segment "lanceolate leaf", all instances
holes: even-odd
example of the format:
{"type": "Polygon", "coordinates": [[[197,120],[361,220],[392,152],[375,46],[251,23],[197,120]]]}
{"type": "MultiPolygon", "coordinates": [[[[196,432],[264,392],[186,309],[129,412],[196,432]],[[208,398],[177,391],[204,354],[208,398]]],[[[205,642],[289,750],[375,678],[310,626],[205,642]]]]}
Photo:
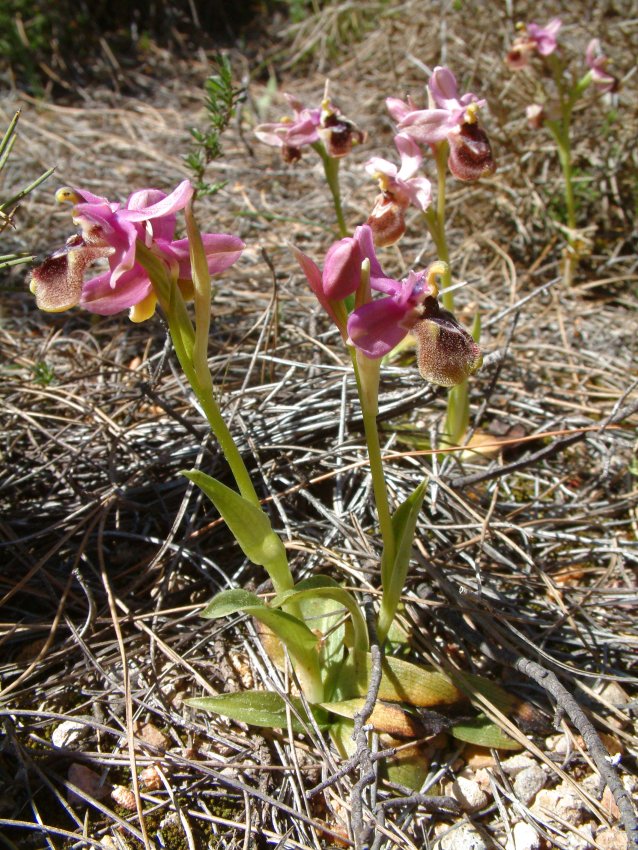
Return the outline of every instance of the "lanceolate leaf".
{"type": "Polygon", "coordinates": [[[269,519],[263,510],[250,502],[235,491],[213,478],[198,470],[191,470],[182,473],[190,480],[197,484],[211,500],[225,521],[247,558],[254,563],[266,568],[278,592],[290,589],[292,581],[290,577],[285,548],[281,540],[273,530],[269,519]]]}
{"type": "MultiPolygon", "coordinates": [[[[288,720],[285,698],[276,692],[252,691],[243,692],[223,694],[211,697],[192,698],[184,701],[190,706],[227,717],[233,720],[265,728],[287,728],[288,720]]],[[[297,698],[289,697],[291,723],[294,731],[303,731],[305,725],[309,722],[301,701],[297,698]]],[[[320,728],[328,728],[327,713],[321,709],[313,709],[313,715],[320,728]]]]}
{"type": "Polygon", "coordinates": [[[217,594],[201,613],[201,617],[209,619],[215,619],[231,615],[240,612],[244,612],[247,608],[257,606],[265,607],[263,602],[257,595],[242,589],[230,589],[217,594]]]}
{"type": "Polygon", "coordinates": [[[451,733],[456,739],[479,746],[508,750],[521,750],[521,745],[503,732],[501,728],[483,714],[479,714],[476,718],[456,724],[451,729],[451,733]]]}
{"type": "Polygon", "coordinates": [[[392,518],[392,524],[395,541],[395,555],[393,561],[389,561],[387,557],[382,557],[381,574],[383,594],[380,609],[378,629],[379,640],[383,642],[386,638],[397,608],[404,586],[410,561],[416,524],[425,493],[426,481],[423,481],[397,509],[392,518]]]}
{"type": "Polygon", "coordinates": [[[281,610],[269,607],[256,595],[241,589],[231,589],[217,594],[202,613],[203,618],[215,619],[241,612],[251,616],[268,626],[285,644],[293,655],[297,650],[309,651],[315,648],[317,643],[317,637],[301,620],[281,610]]]}
{"type": "Polygon", "coordinates": [[[203,616],[213,619],[241,612],[253,617],[269,628],[286,646],[307,698],[312,704],[321,701],[323,694],[317,648],[318,638],[306,625],[303,621],[284,611],[267,606],[255,594],[237,588],[236,590],[221,591],[204,610],[203,616]]]}
{"type": "MultiPolygon", "coordinates": [[[[387,701],[402,702],[421,707],[456,703],[464,699],[462,692],[443,674],[387,655],[383,660],[381,685],[379,692],[379,698],[387,701]]],[[[350,685],[353,695],[363,696],[367,695],[371,668],[370,654],[353,651],[344,668],[343,676],[350,685]]]]}
{"type": "MultiPolygon", "coordinates": [[[[273,600],[272,606],[281,605],[285,602],[296,601],[300,602],[312,600],[314,598],[326,598],[331,599],[343,606],[349,613],[352,619],[355,647],[363,651],[367,650],[369,645],[365,619],[354,597],[331,578],[324,576],[316,576],[303,580],[295,585],[294,589],[281,594],[273,600]]],[[[321,625],[313,623],[313,627],[323,630],[321,625]]],[[[328,623],[329,628],[334,624],[328,623]]]]}

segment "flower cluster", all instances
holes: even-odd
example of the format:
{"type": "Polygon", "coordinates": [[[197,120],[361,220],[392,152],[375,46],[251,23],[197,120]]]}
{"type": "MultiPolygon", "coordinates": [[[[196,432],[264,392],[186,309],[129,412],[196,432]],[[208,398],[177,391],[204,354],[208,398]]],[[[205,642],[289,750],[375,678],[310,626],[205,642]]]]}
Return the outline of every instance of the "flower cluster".
{"type": "Polygon", "coordinates": [[[282,157],[285,162],[296,162],[302,157],[302,147],[323,142],[327,153],[330,157],[337,158],[347,155],[355,145],[360,144],[365,140],[365,134],[351,121],[342,115],[326,94],[319,108],[307,108],[293,95],[283,94],[293,111],[293,116],[286,116],[278,122],[261,124],[255,128],[255,135],[263,143],[280,148],[282,157]]]}
{"type": "Polygon", "coordinates": [[[436,275],[442,273],[444,266],[438,262],[421,272],[411,271],[405,279],[399,281],[386,276],[375,254],[371,228],[367,224],[357,228],[353,236],[333,244],[326,255],[323,271],[306,255],[295,248],[295,255],[313,291],[340,331],[345,341],[371,359],[376,360],[386,356],[410,331],[416,336],[419,352],[418,359],[420,372],[425,379],[444,386],[451,386],[463,380],[479,368],[482,361],[480,350],[474,341],[449,312],[442,310],[436,300],[438,289],[435,282],[436,275]],[[354,295],[356,307],[348,316],[344,303],[345,299],[354,295]],[[373,298],[372,291],[382,293],[381,297],[373,298]]]}
{"type": "MultiPolygon", "coordinates": [[[[56,199],[61,202],[67,201],[73,204],[73,220],[81,231],[68,239],[65,247],[48,257],[32,272],[30,286],[39,308],[51,312],[64,311],[79,304],[90,312],[108,316],[129,308],[132,321],[141,321],[153,315],[157,299],[147,272],[136,260],[136,245],[139,241],[152,250],[165,264],[186,295],[192,290],[192,274],[188,239],[175,240],[176,212],[185,207],[192,197],[193,188],[189,181],[183,181],[169,196],[157,189],[146,189],[133,193],[123,206],[79,188],[64,188],[57,191],[56,199]],[[108,269],[85,281],[85,273],[97,259],[108,262],[108,269]]],[[[228,234],[204,233],[202,237],[209,273],[216,274],[226,269],[238,259],[244,247],[242,240],[228,234]]]]}
{"type": "MultiPolygon", "coordinates": [[[[555,122],[560,120],[565,109],[571,110],[573,104],[582,94],[589,85],[593,84],[601,94],[616,91],[619,85],[617,78],[608,71],[609,59],[602,53],[599,39],[593,38],[589,43],[586,49],[584,58],[588,71],[582,79],[573,82],[570,88],[557,100],[550,99],[546,104],[534,103],[525,108],[529,125],[534,129],[538,129],[548,122],[555,122]]],[[[513,71],[527,68],[533,55],[546,59],[556,52],[558,46],[557,37],[562,25],[560,18],[554,18],[544,28],[534,23],[518,25],[520,34],[515,40],[505,58],[507,64],[513,71]]],[[[562,64],[558,66],[562,75],[564,69],[562,64]]],[[[556,64],[553,68],[556,77],[556,64]]]]}

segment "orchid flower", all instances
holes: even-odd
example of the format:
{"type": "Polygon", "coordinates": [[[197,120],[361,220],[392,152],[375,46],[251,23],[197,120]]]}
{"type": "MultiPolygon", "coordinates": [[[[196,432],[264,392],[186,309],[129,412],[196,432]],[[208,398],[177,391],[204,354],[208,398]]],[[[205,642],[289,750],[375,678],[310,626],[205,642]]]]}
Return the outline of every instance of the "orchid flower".
{"type": "Polygon", "coordinates": [[[451,387],[462,382],[477,370],[483,362],[479,347],[468,332],[461,326],[450,312],[441,308],[437,302],[438,288],[434,279],[446,271],[445,263],[437,261],[421,272],[410,271],[406,279],[399,281],[389,279],[371,280],[371,288],[383,292],[385,296],[365,303],[353,311],[348,320],[349,343],[353,345],[368,358],[376,360],[385,356],[412,331],[417,343],[417,360],[420,372],[424,379],[441,386],[451,387]]]}
{"type": "Polygon", "coordinates": [[[446,270],[445,264],[437,261],[422,272],[411,271],[405,279],[398,281],[386,276],[376,256],[369,224],[357,228],[354,235],[334,243],[328,251],[322,272],[315,263],[298,249],[293,251],[314,293],[340,330],[345,341],[368,359],[377,361],[388,354],[411,330],[418,329],[417,342],[424,351],[419,353],[419,367],[424,378],[448,387],[463,380],[479,368],[481,361],[480,349],[450,313],[440,308],[436,300],[438,289],[435,278],[446,270]],[[343,299],[356,293],[357,306],[347,319],[343,299]],[[381,297],[373,299],[372,291],[382,293],[381,297]],[[361,269],[369,265],[369,275],[361,269]]]}
{"type": "Polygon", "coordinates": [[[297,162],[301,157],[301,148],[319,141],[318,129],[321,123],[321,109],[316,108],[310,109],[305,107],[297,98],[290,94],[283,95],[293,110],[294,117],[285,116],[280,122],[261,124],[255,128],[254,133],[259,140],[266,144],[281,148],[282,157],[285,162],[297,162]]]}
{"type": "MultiPolygon", "coordinates": [[[[177,211],[184,208],[191,199],[194,191],[189,181],[183,181],[169,196],[157,189],[144,189],[133,193],[123,206],[79,188],[62,188],[56,194],[56,200],[73,202],[73,220],[82,232],[71,237],[63,248],[50,256],[32,272],[30,287],[36,298],[37,306],[44,311],[61,312],[79,304],[89,311],[102,315],[110,315],[129,308],[132,321],[143,321],[153,314],[157,300],[151,281],[146,271],[136,260],[136,245],[139,240],[161,258],[186,294],[193,288],[188,239],[173,240],[177,211]],[[108,260],[109,269],[89,279],[84,279],[85,271],[98,259],[108,260]]],[[[209,273],[218,274],[238,260],[243,248],[242,240],[228,234],[204,233],[202,237],[209,273]]]]}
{"type": "Polygon", "coordinates": [[[397,123],[399,131],[408,135],[420,144],[435,145],[447,139],[450,146],[449,167],[454,176],[462,180],[473,180],[494,173],[495,165],[487,136],[478,123],[478,111],[486,102],[472,93],[460,95],[455,75],[446,67],[437,66],[434,70],[428,85],[432,107],[420,110],[414,108],[412,100],[405,102],[395,98],[388,98],[385,103],[391,115],[397,123]]]}
{"type": "Polygon", "coordinates": [[[591,80],[598,88],[601,93],[612,92],[617,90],[619,85],[617,78],[607,71],[607,67],[609,63],[609,58],[602,54],[599,39],[595,38],[589,42],[585,55],[586,63],[591,73],[591,80]]]}
{"type": "Polygon", "coordinates": [[[426,177],[414,177],[419,168],[423,157],[416,142],[405,134],[398,134],[394,139],[400,158],[400,167],[382,158],[374,157],[367,162],[365,167],[366,171],[378,181],[381,192],[376,199],[374,207],[367,221],[374,234],[376,246],[387,246],[397,241],[405,231],[405,211],[410,204],[425,213],[431,202],[431,183],[426,177]]]}
{"type": "Polygon", "coordinates": [[[286,94],[284,96],[294,112],[294,117],[285,116],[280,122],[261,124],[255,128],[255,134],[262,143],[281,148],[282,157],[285,162],[297,162],[301,157],[303,147],[322,141],[329,156],[336,158],[346,155],[352,149],[353,145],[361,143],[365,138],[364,134],[333,105],[326,95],[323,100],[320,108],[306,108],[294,95],[286,94]]]}
{"type": "Polygon", "coordinates": [[[531,55],[535,52],[544,57],[551,55],[557,49],[557,35],[562,26],[562,21],[558,18],[553,18],[544,28],[533,22],[527,25],[521,24],[518,27],[521,33],[514,41],[511,48],[506,57],[507,65],[515,71],[528,66],[531,55]]]}
{"type": "Polygon", "coordinates": [[[331,317],[345,340],[347,336],[346,325],[346,313],[343,301],[358,290],[361,280],[361,265],[367,259],[370,263],[370,276],[371,286],[378,288],[394,283],[384,273],[375,255],[371,229],[366,224],[355,229],[354,235],[335,242],[327,252],[322,272],[312,259],[298,249],[293,247],[294,254],[305,275],[312,290],[321,305],[331,317]]]}
{"type": "Polygon", "coordinates": [[[421,306],[427,298],[436,298],[438,289],[434,281],[434,273],[429,269],[416,273],[412,270],[405,279],[400,281],[387,280],[382,287],[371,280],[371,287],[386,293],[384,297],[368,301],[353,311],[347,322],[349,342],[371,359],[378,359],[387,355],[407,334],[421,316],[421,306]]]}

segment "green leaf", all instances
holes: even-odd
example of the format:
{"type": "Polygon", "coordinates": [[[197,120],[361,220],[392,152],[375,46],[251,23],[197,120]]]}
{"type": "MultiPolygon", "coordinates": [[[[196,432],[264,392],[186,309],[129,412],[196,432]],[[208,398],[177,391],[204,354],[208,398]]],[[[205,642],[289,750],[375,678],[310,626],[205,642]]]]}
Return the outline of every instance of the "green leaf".
{"type": "MultiPolygon", "coordinates": [[[[351,616],[354,634],[354,646],[361,651],[367,651],[369,646],[366,622],[360,607],[353,595],[340,586],[336,581],[326,576],[315,576],[303,580],[296,584],[294,588],[276,597],[272,602],[272,606],[279,606],[290,601],[303,603],[304,619],[308,619],[314,613],[308,603],[321,598],[330,599],[347,610],[351,616]]],[[[334,625],[334,615],[327,622],[312,621],[313,628],[325,633],[331,630],[334,625]]],[[[330,608],[330,612],[334,613],[334,608],[330,608]]]]}
{"type": "Polygon", "coordinates": [[[483,714],[479,714],[476,718],[456,724],[451,728],[451,734],[457,739],[475,745],[491,748],[509,750],[521,750],[521,745],[502,731],[500,727],[483,714]]]}
{"type": "MultiPolygon", "coordinates": [[[[184,701],[190,706],[224,716],[236,721],[265,728],[287,728],[288,724],[285,699],[279,693],[259,691],[243,691],[245,692],[222,694],[210,697],[191,698],[184,701]]],[[[309,721],[300,699],[293,697],[288,698],[291,708],[291,721],[293,730],[299,732],[304,731],[304,727],[309,721]]],[[[313,710],[313,718],[323,730],[329,726],[327,713],[319,708],[313,710]]]]}
{"type": "Polygon", "coordinates": [[[213,503],[225,521],[246,557],[253,563],[265,567],[276,586],[285,588],[290,582],[290,575],[285,547],[277,534],[273,531],[270,520],[261,508],[253,504],[238,493],[215,479],[198,470],[192,470],[182,472],[190,480],[197,484],[213,503]]]}
{"type": "Polygon", "coordinates": [[[231,589],[220,592],[216,595],[201,613],[202,617],[208,619],[216,619],[234,614],[234,613],[243,612],[248,608],[261,606],[265,607],[263,602],[257,595],[242,589],[231,589]]]}
{"type": "Polygon", "coordinates": [[[303,621],[281,610],[267,606],[258,596],[242,589],[232,589],[221,592],[215,596],[202,612],[203,617],[209,619],[215,619],[241,612],[253,617],[268,626],[284,643],[292,654],[299,650],[306,652],[315,649],[318,638],[306,625],[303,621]]]}
{"type": "Polygon", "coordinates": [[[383,593],[380,609],[378,628],[379,640],[382,644],[387,635],[393,619],[404,587],[412,551],[412,546],[416,524],[423,500],[427,482],[423,481],[396,510],[392,518],[392,525],[395,542],[395,555],[392,562],[384,555],[381,566],[381,576],[383,593]]]}
{"type": "MultiPolygon", "coordinates": [[[[398,702],[404,702],[414,706],[426,707],[445,704],[454,704],[464,699],[463,694],[446,675],[400,659],[387,656],[383,659],[381,684],[379,692],[379,699],[398,702]]],[[[371,666],[371,658],[369,653],[364,653],[353,651],[344,667],[343,678],[349,683],[352,694],[360,696],[367,696],[371,666]]]]}
{"type": "Polygon", "coordinates": [[[317,650],[318,638],[303,621],[289,613],[268,606],[254,594],[241,589],[223,591],[214,598],[204,610],[203,616],[213,619],[241,612],[253,617],[266,626],[282,641],[288,650],[307,699],[312,703],[320,702],[323,697],[323,690],[319,662],[319,655],[317,650]]]}

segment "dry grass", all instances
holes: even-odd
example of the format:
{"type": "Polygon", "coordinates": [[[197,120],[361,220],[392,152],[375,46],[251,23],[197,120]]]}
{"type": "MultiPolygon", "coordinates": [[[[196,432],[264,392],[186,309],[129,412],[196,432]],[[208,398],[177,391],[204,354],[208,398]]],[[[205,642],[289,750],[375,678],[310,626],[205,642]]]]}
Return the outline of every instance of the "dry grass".
{"type": "MultiPolygon", "coordinates": [[[[496,848],[505,846],[515,821],[527,816],[545,838],[544,847],[623,847],[621,829],[606,843],[604,827],[618,822],[587,755],[562,723],[572,749],[557,753],[547,694],[500,662],[507,651],[554,669],[621,756],[626,787],[636,789],[638,486],[636,476],[638,266],[634,252],[637,23],[622,3],[569,6],[564,42],[582,48],[591,34],[600,35],[626,79],[618,106],[622,118],[604,133],[605,107],[582,112],[576,130],[576,159],[589,178],[582,211],[597,228],[576,287],[566,292],[560,281],[560,236],[547,209],[560,189],[559,167],[545,136],[531,134],[522,116],[525,98],[500,62],[513,30],[505,10],[465,3],[461,13],[412,0],[405,3],[331,6],[276,46],[285,89],[315,102],[328,72],[339,104],[370,133],[368,144],[342,165],[347,217],[352,226],[366,219],[375,191],[360,166],[372,154],[390,155],[391,129],[382,98],[422,92],[423,64],[449,63],[465,87],[485,95],[499,171],[487,185],[455,185],[450,198],[452,262],[457,277],[468,281],[457,300],[467,318],[481,310],[485,351],[498,352],[472,383],[474,422],[484,433],[534,436],[495,458],[436,459],[426,450],[430,433],[441,424],[446,397],[421,383],[413,366],[387,368],[381,391],[390,489],[398,500],[425,476],[430,483],[406,595],[405,620],[414,626],[416,659],[485,673],[537,708],[536,726],[519,732],[552,787],[563,778],[586,796],[578,821],[559,823],[520,799],[493,753],[489,803],[466,816],[496,848]],[[517,467],[462,486],[462,478],[516,461],[517,467]],[[608,415],[633,405],[634,414],[603,428],[608,415]],[[567,448],[555,440],[578,433],[583,438],[567,448]],[[549,444],[558,449],[530,460],[532,453],[549,444]],[[578,845],[574,832],[593,836],[578,845]]],[[[353,774],[309,802],[304,793],[336,770],[337,757],[319,735],[267,734],[195,712],[184,705],[184,697],[250,686],[287,689],[248,622],[202,623],[197,612],[215,591],[230,584],[258,584],[264,577],[242,559],[207,502],[178,475],[193,464],[223,478],[224,467],[165,343],[160,319],[138,328],[122,317],[93,320],[80,313],[39,315],[19,276],[7,279],[0,333],[3,445],[0,595],[3,745],[0,755],[0,847],[144,846],[134,799],[111,796],[113,785],[133,789],[129,740],[136,739],[135,770],[155,765],[152,782],[139,788],[150,845],[175,848],[330,847],[347,822],[353,774]],[[100,784],[88,807],[68,794],[78,763],[94,771],[100,784]],[[83,725],[81,738],[51,741],[54,731],[71,718],[83,725]]],[[[351,377],[339,341],[315,309],[285,242],[291,239],[319,259],[331,241],[331,209],[312,155],[293,170],[250,138],[266,85],[257,79],[218,170],[228,187],[198,207],[203,229],[235,231],[249,245],[241,262],[218,283],[209,359],[236,435],[286,542],[297,576],[327,571],[355,589],[375,592],[374,518],[351,377]],[[275,282],[261,251],[275,266],[275,282]]],[[[151,98],[135,99],[95,90],[81,107],[23,102],[22,145],[7,175],[12,186],[56,163],[56,185],[73,184],[113,197],[147,184],[167,189],[183,178],[188,126],[201,122],[199,79],[206,69],[196,63],[163,79],[151,98]]],[[[67,212],[54,211],[48,190],[23,206],[13,248],[50,251],[70,232],[67,212]]],[[[407,807],[386,814],[385,847],[430,848],[459,818],[407,807]]],[[[445,738],[432,751],[430,785],[477,769],[478,757],[445,738]]],[[[431,258],[415,223],[406,239],[382,258],[388,271],[400,272],[431,258]]],[[[0,101],[0,124],[6,124],[18,99],[0,101]]],[[[400,792],[378,780],[378,800],[390,800],[400,792]]],[[[540,3],[538,21],[557,11],[540,3]]]]}

